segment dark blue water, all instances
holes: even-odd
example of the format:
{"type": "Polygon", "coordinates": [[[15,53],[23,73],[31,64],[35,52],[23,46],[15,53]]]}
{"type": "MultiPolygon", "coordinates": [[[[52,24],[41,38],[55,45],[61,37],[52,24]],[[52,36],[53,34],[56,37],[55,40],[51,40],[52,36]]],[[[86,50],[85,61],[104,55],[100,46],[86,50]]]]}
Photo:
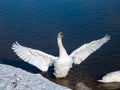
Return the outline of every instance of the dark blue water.
{"type": "Polygon", "coordinates": [[[120,69],[120,13],[120,0],[0,0],[0,63],[7,64],[21,68],[31,72],[36,73],[40,71],[32,66],[28,64],[21,61],[11,50],[11,46],[14,41],[17,41],[23,45],[33,48],[39,49],[50,54],[57,56],[58,54],[58,48],[56,43],[56,39],[57,33],[62,31],[65,36],[63,42],[65,47],[69,53],[83,44],[102,37],[107,33],[111,35],[111,40],[107,43],[101,48],[89,57],[88,56],[87,60],[80,65],[79,66],[75,66],[71,69],[69,74],[68,74],[67,78],[63,79],[55,79],[49,76],[50,75],[45,75],[45,77],[57,83],[68,87],[74,89],[79,88],[79,83],[83,83],[85,86],[90,88],[94,90],[99,90],[120,89],[120,84],[113,83],[109,85],[110,84],[101,84],[96,82],[96,79],[101,78],[101,76],[109,72],[120,69]]]}

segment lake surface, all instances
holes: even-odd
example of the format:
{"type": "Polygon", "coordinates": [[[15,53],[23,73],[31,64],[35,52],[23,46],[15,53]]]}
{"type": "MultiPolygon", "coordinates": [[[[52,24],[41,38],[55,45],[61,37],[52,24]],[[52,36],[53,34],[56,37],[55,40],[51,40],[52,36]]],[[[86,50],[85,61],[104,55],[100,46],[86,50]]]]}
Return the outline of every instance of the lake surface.
{"type": "Polygon", "coordinates": [[[75,90],[80,90],[81,84],[87,88],[94,90],[107,90],[111,89],[118,90],[120,89],[120,83],[102,84],[95,81],[101,78],[102,76],[111,71],[120,70],[120,0],[0,0],[0,63],[7,64],[26,70],[33,73],[39,73],[40,71],[36,68],[22,61],[15,55],[11,49],[11,46],[13,42],[17,41],[21,44],[25,46],[41,50],[50,54],[57,56],[58,54],[58,47],[56,43],[57,32],[63,32],[65,36],[63,40],[64,45],[68,53],[71,53],[75,49],[84,44],[102,37],[107,33],[111,36],[111,40],[93,54],[88,57],[82,64],[73,67],[70,71],[67,77],[62,79],[55,79],[49,75],[51,73],[47,73],[43,76],[56,83],[66,86],[75,90]]]}

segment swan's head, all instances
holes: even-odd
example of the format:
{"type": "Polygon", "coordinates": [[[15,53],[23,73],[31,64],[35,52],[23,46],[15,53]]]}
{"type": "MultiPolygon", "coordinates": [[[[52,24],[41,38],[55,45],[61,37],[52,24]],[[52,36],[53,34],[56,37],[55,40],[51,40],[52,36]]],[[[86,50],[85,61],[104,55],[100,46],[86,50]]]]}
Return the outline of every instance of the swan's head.
{"type": "Polygon", "coordinates": [[[62,39],[64,36],[62,32],[58,33],[58,38],[62,39]]]}

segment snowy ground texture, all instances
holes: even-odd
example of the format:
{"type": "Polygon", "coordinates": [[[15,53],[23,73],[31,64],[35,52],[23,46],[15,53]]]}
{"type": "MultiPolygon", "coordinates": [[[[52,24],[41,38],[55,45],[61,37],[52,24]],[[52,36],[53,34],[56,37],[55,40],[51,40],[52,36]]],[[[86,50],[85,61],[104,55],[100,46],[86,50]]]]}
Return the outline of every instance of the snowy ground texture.
{"type": "Polygon", "coordinates": [[[56,84],[46,79],[42,76],[39,74],[33,74],[25,71],[19,68],[16,68],[12,66],[0,64],[0,90],[71,90],[67,88],[56,84]]]}

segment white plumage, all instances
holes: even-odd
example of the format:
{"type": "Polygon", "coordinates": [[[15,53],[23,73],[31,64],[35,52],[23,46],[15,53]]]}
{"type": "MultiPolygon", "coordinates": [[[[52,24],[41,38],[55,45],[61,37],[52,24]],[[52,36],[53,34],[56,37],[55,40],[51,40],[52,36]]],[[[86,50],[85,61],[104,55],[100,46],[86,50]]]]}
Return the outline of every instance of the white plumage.
{"type": "Polygon", "coordinates": [[[102,77],[102,80],[98,80],[98,82],[108,83],[113,82],[120,82],[120,70],[118,71],[111,72],[102,77]]]}
{"type": "Polygon", "coordinates": [[[75,64],[79,64],[83,61],[91,54],[98,49],[105,43],[109,41],[107,40],[110,40],[110,36],[106,35],[102,38],[83,45],[74,51],[69,55],[68,56],[67,52],[64,47],[62,43],[62,41],[63,35],[61,31],[60,33],[58,33],[57,41],[59,49],[59,57],[56,57],[45,53],[39,50],[33,49],[26,47],[23,46],[16,42],[12,45],[12,48],[15,53],[23,60],[35,66],[44,72],[48,71],[48,69],[50,65],[54,65],[54,71],[55,69],[54,75],[58,78],[65,77],[68,73],[70,69],[71,68],[73,63],[75,64]]]}

